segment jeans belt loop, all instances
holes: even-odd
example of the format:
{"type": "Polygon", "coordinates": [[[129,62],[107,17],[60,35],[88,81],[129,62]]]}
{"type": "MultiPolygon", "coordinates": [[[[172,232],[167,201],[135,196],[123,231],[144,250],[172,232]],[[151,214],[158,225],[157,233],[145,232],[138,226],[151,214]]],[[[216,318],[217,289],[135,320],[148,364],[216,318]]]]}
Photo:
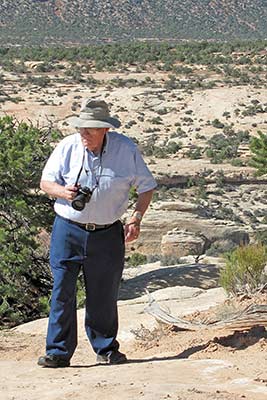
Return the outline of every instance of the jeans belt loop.
{"type": "Polygon", "coordinates": [[[85,229],[89,231],[95,231],[96,229],[96,224],[92,223],[89,223],[85,224],[85,229]]]}

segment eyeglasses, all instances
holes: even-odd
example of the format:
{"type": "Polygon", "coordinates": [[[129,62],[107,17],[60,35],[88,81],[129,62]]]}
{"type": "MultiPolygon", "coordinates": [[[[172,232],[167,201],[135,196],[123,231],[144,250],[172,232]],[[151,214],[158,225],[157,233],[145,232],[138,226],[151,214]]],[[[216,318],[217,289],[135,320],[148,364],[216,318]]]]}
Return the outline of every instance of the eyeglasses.
{"type": "Polygon", "coordinates": [[[80,133],[82,136],[91,135],[99,135],[105,133],[106,133],[107,129],[108,128],[82,128],[80,129],[80,133]]]}

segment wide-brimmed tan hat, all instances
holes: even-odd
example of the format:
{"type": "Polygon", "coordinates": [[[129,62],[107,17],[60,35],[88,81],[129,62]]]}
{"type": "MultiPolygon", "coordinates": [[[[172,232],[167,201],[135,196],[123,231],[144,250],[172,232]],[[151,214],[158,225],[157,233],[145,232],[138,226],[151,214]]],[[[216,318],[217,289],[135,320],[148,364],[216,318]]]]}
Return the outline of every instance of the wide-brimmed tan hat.
{"type": "Polygon", "coordinates": [[[109,109],[107,103],[103,100],[97,100],[87,99],[82,102],[79,116],[76,116],[68,118],[67,122],[74,127],[79,128],[118,128],[121,124],[119,120],[110,116],[109,109]]]}

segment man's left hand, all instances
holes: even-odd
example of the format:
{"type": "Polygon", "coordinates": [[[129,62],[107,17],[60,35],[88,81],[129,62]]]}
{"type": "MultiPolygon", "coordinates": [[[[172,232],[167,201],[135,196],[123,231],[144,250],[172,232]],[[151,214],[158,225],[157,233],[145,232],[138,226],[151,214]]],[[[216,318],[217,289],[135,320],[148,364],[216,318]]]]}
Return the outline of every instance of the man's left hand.
{"type": "Polygon", "coordinates": [[[132,219],[129,223],[125,225],[125,242],[130,242],[137,239],[139,235],[140,231],[140,221],[136,221],[135,219],[132,219]]]}

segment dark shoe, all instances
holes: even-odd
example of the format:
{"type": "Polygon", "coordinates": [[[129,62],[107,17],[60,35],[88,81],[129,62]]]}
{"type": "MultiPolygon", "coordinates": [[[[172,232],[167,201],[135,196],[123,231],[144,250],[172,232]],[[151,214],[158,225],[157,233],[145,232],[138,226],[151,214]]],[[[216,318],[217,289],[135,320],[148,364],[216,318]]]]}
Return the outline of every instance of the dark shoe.
{"type": "Polygon", "coordinates": [[[44,367],[55,368],[60,368],[69,367],[70,365],[70,361],[62,358],[62,357],[56,355],[50,354],[52,355],[47,355],[39,357],[37,365],[44,367]]]}
{"type": "Polygon", "coordinates": [[[126,355],[118,351],[111,351],[106,354],[98,354],[96,360],[97,363],[100,364],[121,364],[127,362],[127,358],[126,355]]]}

